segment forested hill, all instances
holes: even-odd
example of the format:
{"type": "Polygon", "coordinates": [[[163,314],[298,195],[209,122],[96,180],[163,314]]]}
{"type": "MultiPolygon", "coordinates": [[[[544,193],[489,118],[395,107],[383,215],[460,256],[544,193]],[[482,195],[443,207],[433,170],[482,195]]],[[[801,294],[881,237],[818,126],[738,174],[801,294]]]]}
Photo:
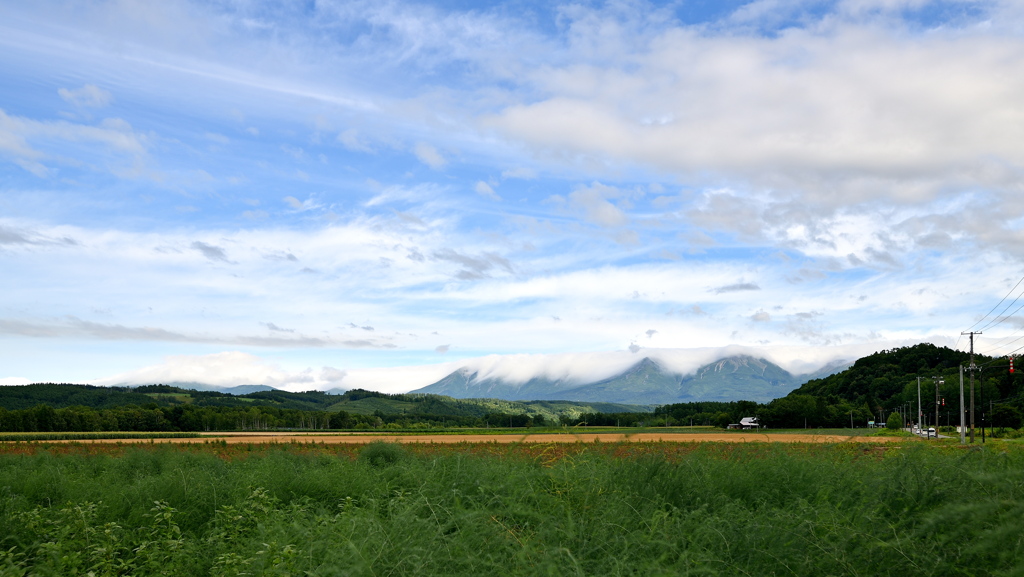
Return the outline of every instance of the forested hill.
{"type": "MultiPolygon", "coordinates": [[[[960,364],[969,365],[970,353],[924,343],[912,346],[881,351],[857,360],[849,369],[823,378],[809,381],[790,393],[791,396],[804,395],[827,398],[834,397],[853,402],[861,402],[871,399],[883,404],[903,393],[908,383],[915,382],[917,376],[928,378],[936,376],[943,377],[947,384],[955,377],[957,387],[960,364]]],[[[975,362],[980,365],[991,362],[990,358],[976,354],[975,362]]]]}
{"type": "Polygon", "coordinates": [[[153,398],[129,388],[115,387],[101,387],[86,385],[45,383],[20,386],[0,386],[0,408],[11,410],[26,409],[41,405],[47,405],[54,408],[63,408],[73,406],[80,406],[101,409],[130,405],[141,405],[152,402],[153,398]]]}
{"type": "MultiPolygon", "coordinates": [[[[912,412],[919,402],[927,423],[934,423],[937,411],[939,425],[952,425],[958,421],[960,386],[959,366],[971,363],[969,353],[924,343],[912,346],[882,351],[860,359],[848,370],[825,378],[810,381],[786,396],[771,402],[763,413],[780,423],[784,422],[791,426],[806,417],[809,424],[821,420],[834,424],[839,423],[844,412],[849,413],[854,421],[868,419],[883,420],[892,412],[903,408],[912,412]]],[[[1005,426],[1018,427],[1024,407],[1024,377],[1020,372],[1010,373],[1008,358],[976,355],[975,362],[979,369],[974,376],[975,401],[983,423],[989,422],[989,412],[995,421],[1002,421],[1005,426]],[[1013,414],[1013,418],[996,418],[997,414],[1013,414]]],[[[969,402],[968,376],[965,372],[965,402],[969,402]]]]}
{"type": "Polygon", "coordinates": [[[653,409],[648,406],[560,401],[517,402],[494,399],[455,399],[440,395],[418,394],[388,394],[357,389],[347,391],[342,394],[330,394],[322,391],[290,392],[279,390],[261,391],[238,395],[209,391],[200,391],[165,385],[150,385],[131,388],[65,384],[31,384],[33,385],[0,387],[0,408],[8,410],[22,410],[44,405],[57,409],[72,407],[85,407],[93,409],[107,409],[129,406],[156,408],[185,406],[235,408],[270,407],[275,409],[391,415],[395,414],[478,417],[491,413],[538,414],[550,419],[560,415],[594,412],[646,412],[653,409]]]}
{"type": "Polygon", "coordinates": [[[154,404],[161,407],[188,404],[199,406],[249,407],[255,405],[271,405],[281,408],[308,410],[321,410],[338,401],[340,397],[321,392],[293,393],[282,391],[264,391],[242,395],[235,395],[212,391],[200,391],[164,385],[152,385],[136,387],[102,387],[87,385],[47,383],[0,387],[0,407],[12,410],[31,408],[38,405],[46,405],[56,409],[76,406],[102,409],[133,405],[140,406],[154,404]]]}

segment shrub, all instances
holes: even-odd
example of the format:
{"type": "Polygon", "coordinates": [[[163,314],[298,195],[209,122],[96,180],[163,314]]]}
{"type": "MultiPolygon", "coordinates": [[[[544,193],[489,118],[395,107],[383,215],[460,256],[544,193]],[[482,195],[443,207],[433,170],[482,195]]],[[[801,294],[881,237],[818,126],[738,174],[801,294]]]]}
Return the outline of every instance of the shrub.
{"type": "Polygon", "coordinates": [[[991,411],[991,416],[992,422],[996,427],[1016,429],[1021,427],[1022,423],[1022,414],[1017,408],[1010,405],[1002,404],[997,404],[991,411]]]}
{"type": "Polygon", "coordinates": [[[902,418],[899,413],[894,412],[890,414],[886,423],[886,428],[891,430],[895,430],[902,429],[903,425],[902,418]]]}
{"type": "Polygon", "coordinates": [[[365,446],[360,452],[358,458],[361,461],[375,467],[384,467],[393,465],[407,458],[408,454],[405,448],[396,443],[391,443],[383,441],[375,441],[365,446]]]}

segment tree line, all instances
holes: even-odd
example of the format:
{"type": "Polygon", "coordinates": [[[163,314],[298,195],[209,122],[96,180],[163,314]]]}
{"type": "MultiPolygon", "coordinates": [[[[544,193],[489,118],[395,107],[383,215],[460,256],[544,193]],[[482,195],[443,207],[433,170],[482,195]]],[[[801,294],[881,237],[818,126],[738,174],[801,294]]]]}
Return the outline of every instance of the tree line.
{"type": "Polygon", "coordinates": [[[81,406],[56,409],[45,404],[25,409],[8,410],[0,407],[0,432],[179,431],[183,432],[276,430],[287,429],[321,430],[400,429],[463,427],[524,427],[543,426],[548,424],[543,415],[489,413],[481,417],[428,414],[386,414],[379,411],[372,414],[360,414],[343,411],[330,412],[255,406],[249,408],[183,405],[164,407],[149,403],[141,406],[133,405],[102,409],[81,406]]]}

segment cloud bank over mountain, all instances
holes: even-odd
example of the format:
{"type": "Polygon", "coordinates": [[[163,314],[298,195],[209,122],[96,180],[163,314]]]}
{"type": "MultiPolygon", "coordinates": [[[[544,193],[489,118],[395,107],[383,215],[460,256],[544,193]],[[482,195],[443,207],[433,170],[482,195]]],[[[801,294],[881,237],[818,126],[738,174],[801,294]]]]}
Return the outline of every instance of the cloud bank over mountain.
{"type": "Polygon", "coordinates": [[[588,384],[619,375],[645,358],[655,361],[664,372],[679,375],[691,375],[700,367],[724,358],[747,356],[766,359],[794,375],[810,374],[836,361],[851,361],[883,349],[911,345],[918,341],[843,346],[824,349],[817,347],[754,347],[732,346],[695,349],[654,349],[640,348],[637,352],[619,351],[576,353],[492,355],[466,359],[458,359],[430,365],[342,370],[329,366],[288,370],[257,356],[235,351],[202,356],[178,356],[165,358],[163,363],[128,372],[92,380],[88,384],[106,386],[185,382],[194,382],[220,387],[260,384],[291,391],[342,389],[360,388],[390,393],[404,393],[427,386],[460,369],[478,380],[494,380],[516,385],[535,379],[564,382],[568,385],[588,384]]]}

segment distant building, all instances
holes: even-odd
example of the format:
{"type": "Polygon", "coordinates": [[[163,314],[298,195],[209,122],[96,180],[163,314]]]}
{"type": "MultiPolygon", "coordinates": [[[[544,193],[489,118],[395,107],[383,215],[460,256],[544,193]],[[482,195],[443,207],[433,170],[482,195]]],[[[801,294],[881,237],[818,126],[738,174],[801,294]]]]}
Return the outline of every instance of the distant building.
{"type": "Polygon", "coordinates": [[[746,418],[742,418],[739,423],[728,424],[726,429],[756,429],[761,428],[759,424],[756,417],[748,417],[746,418]]]}

